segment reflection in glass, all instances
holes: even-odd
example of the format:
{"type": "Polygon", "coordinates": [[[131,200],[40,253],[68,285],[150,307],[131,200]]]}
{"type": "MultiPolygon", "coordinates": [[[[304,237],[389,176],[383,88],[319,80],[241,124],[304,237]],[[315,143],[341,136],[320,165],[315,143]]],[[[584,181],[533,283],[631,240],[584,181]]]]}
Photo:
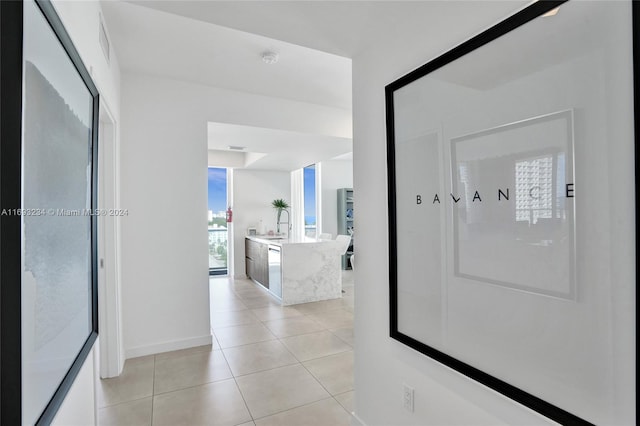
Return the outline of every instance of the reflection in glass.
{"type": "Polygon", "coordinates": [[[519,161],[515,165],[516,187],[516,221],[526,222],[530,225],[538,224],[538,219],[565,218],[566,215],[564,211],[564,203],[565,197],[561,196],[565,188],[564,152],[556,155],[550,155],[519,161]],[[556,166],[554,174],[554,162],[556,166]]]}
{"type": "Polygon", "coordinates": [[[563,111],[503,125],[452,139],[452,169],[458,173],[453,182],[452,205],[454,212],[454,259],[456,275],[479,281],[547,295],[571,299],[575,297],[574,274],[573,215],[567,212],[566,182],[572,182],[572,167],[567,168],[567,157],[572,158],[572,111],[563,111]]]}

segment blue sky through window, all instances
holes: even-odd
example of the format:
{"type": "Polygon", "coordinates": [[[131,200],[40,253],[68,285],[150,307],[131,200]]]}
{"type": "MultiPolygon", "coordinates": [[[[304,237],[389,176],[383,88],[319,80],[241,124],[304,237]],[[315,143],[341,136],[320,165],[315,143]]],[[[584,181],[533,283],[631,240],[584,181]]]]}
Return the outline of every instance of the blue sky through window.
{"type": "Polygon", "coordinates": [[[208,170],[208,209],[215,213],[226,210],[228,208],[226,194],[227,181],[225,168],[214,168],[210,167],[208,170]]]}
{"type": "Polygon", "coordinates": [[[304,206],[305,224],[311,225],[316,224],[316,198],[315,183],[316,179],[315,168],[315,164],[304,168],[304,206]]]}

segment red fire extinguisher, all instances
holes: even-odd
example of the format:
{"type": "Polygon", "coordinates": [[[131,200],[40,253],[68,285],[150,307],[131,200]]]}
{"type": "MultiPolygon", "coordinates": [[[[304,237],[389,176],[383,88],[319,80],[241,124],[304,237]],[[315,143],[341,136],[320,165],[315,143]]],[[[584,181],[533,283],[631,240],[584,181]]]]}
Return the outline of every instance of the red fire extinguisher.
{"type": "Polygon", "coordinates": [[[232,210],[230,205],[226,211],[226,221],[227,223],[231,223],[232,221],[232,210]]]}

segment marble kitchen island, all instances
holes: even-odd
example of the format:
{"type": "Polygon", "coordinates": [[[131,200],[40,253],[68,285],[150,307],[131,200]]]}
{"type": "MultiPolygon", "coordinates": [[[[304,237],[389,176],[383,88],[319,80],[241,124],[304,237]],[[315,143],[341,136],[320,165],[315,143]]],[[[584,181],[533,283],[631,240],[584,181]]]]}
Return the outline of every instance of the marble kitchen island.
{"type": "Polygon", "coordinates": [[[247,236],[245,240],[245,256],[247,276],[264,287],[284,305],[290,305],[337,298],[342,297],[341,269],[341,254],[339,244],[335,241],[328,241],[312,239],[305,237],[299,240],[274,238],[263,236],[247,236]]]}

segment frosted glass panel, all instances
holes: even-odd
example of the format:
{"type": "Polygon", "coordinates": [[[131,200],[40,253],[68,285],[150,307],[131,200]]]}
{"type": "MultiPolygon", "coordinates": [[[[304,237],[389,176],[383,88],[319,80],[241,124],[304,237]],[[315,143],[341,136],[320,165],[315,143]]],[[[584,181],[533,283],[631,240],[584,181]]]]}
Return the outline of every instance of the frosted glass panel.
{"type": "Polygon", "coordinates": [[[91,208],[92,157],[91,128],[93,98],[53,32],[34,3],[25,1],[24,10],[23,182],[23,205],[26,212],[23,217],[22,338],[23,424],[33,424],[40,416],[77,356],[92,330],[91,293],[91,218],[86,211],[91,208]]]}
{"type": "Polygon", "coordinates": [[[635,424],[635,316],[634,203],[634,142],[631,2],[569,2],[562,4],[555,16],[539,17],[462,56],[426,65],[423,75],[411,74],[388,86],[388,106],[392,114],[392,159],[390,197],[395,203],[391,210],[392,336],[469,375],[485,373],[503,382],[494,388],[515,398],[512,385],[538,399],[535,409],[552,403],[546,414],[572,415],[596,424],[635,424]]]}

